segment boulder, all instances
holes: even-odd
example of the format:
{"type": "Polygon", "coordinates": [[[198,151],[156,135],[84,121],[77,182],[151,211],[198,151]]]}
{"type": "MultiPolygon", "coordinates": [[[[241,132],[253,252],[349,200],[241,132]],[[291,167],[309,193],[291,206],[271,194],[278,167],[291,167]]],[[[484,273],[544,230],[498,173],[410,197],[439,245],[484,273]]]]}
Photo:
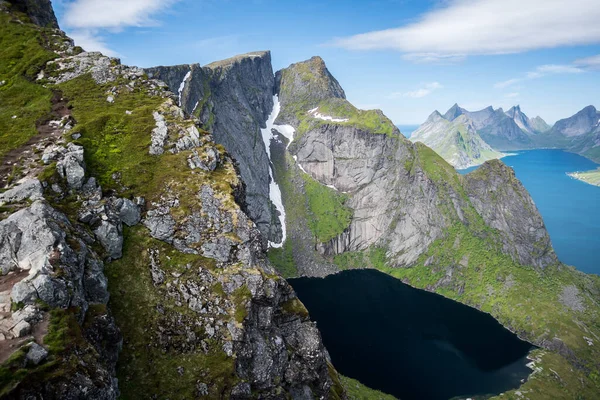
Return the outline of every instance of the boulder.
{"type": "Polygon", "coordinates": [[[26,359],[28,364],[38,365],[38,364],[48,357],[48,352],[45,348],[34,342],[31,345],[26,355],[26,359]]]}
{"type": "Polygon", "coordinates": [[[32,179],[26,181],[11,189],[3,193],[0,193],[0,203],[7,203],[20,202],[26,200],[26,199],[35,200],[42,198],[43,193],[43,189],[41,183],[36,179],[32,179]]]}
{"type": "Polygon", "coordinates": [[[94,230],[94,233],[108,254],[112,259],[117,259],[121,258],[122,254],[123,238],[121,234],[121,231],[118,226],[108,221],[102,221],[100,225],[94,230]]]}
{"type": "Polygon", "coordinates": [[[34,286],[30,282],[22,281],[14,285],[11,292],[11,297],[13,302],[18,303],[30,304],[34,302],[38,297],[37,292],[34,286]]]}

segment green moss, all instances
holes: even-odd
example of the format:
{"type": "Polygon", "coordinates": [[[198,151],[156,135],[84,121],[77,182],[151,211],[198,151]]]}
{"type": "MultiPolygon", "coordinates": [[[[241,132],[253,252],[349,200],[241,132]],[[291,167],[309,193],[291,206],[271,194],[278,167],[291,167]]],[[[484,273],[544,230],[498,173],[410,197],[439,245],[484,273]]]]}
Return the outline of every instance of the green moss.
{"type": "Polygon", "coordinates": [[[235,318],[238,323],[242,323],[248,314],[248,303],[252,296],[250,291],[247,286],[243,286],[234,291],[233,296],[233,301],[235,305],[235,318]]]}
{"type": "Polygon", "coordinates": [[[281,305],[282,311],[288,314],[297,315],[303,318],[307,318],[309,316],[309,312],[301,301],[297,297],[287,301],[281,305]]]}
{"type": "Polygon", "coordinates": [[[286,278],[292,278],[297,276],[298,272],[295,263],[293,255],[293,241],[289,239],[285,241],[285,242],[282,248],[273,248],[269,249],[268,253],[268,257],[270,261],[281,274],[286,278]]]}
{"type": "MultiPolygon", "coordinates": [[[[166,317],[179,318],[184,323],[193,312],[189,308],[177,306],[174,300],[152,282],[148,249],[157,249],[162,269],[170,280],[173,273],[181,274],[181,279],[194,276],[198,268],[214,269],[214,261],[195,255],[181,253],[165,243],[150,238],[145,228],[139,226],[125,229],[123,258],[106,265],[105,271],[109,281],[109,289],[111,293],[110,307],[125,339],[123,349],[120,354],[117,372],[122,399],[146,399],[151,393],[160,398],[181,399],[196,398],[196,385],[199,380],[209,386],[209,398],[219,398],[229,391],[236,381],[234,359],[227,357],[218,343],[206,338],[208,353],[199,349],[192,351],[182,351],[171,346],[161,347],[157,337],[158,327],[173,325],[166,317]],[[183,367],[183,375],[179,374],[178,367],[183,367]]],[[[237,298],[241,300],[245,294],[244,290],[240,290],[237,298]]],[[[202,327],[196,334],[204,335],[202,327]]],[[[215,293],[219,294],[222,289],[215,288],[215,293]]],[[[185,337],[180,337],[182,342],[186,341],[185,337]]]]}
{"type": "Polygon", "coordinates": [[[333,261],[341,270],[351,269],[358,269],[367,268],[384,269],[387,265],[386,252],[384,248],[372,247],[368,250],[364,251],[347,252],[334,256],[333,261]]]}
{"type": "Polygon", "coordinates": [[[4,85],[0,86],[0,148],[0,160],[10,151],[26,144],[29,139],[37,133],[36,126],[37,122],[47,117],[50,111],[52,94],[50,90],[39,85],[34,82],[35,78],[46,62],[57,56],[44,48],[46,31],[28,23],[24,24],[14,21],[12,17],[4,13],[0,13],[0,68],[0,81],[7,81],[4,85]]]}
{"type": "Polygon", "coordinates": [[[151,138],[151,132],[156,125],[152,114],[163,101],[162,97],[150,97],[144,89],[139,88],[130,93],[126,92],[119,94],[112,105],[106,101],[106,91],[115,84],[100,87],[88,74],[59,85],[65,97],[69,99],[74,117],[78,123],[73,129],[82,135],[78,142],[85,147],[86,164],[92,175],[96,176],[104,190],[122,188],[111,176],[115,173],[121,173],[121,184],[139,195],[156,190],[152,182],[156,174],[158,159],[148,154],[151,138]],[[125,113],[131,111],[131,116],[125,113]]]}
{"type": "Polygon", "coordinates": [[[308,223],[311,230],[318,241],[324,243],[340,235],[350,224],[352,217],[352,210],[345,205],[348,200],[348,196],[325,186],[316,181],[306,174],[302,175],[306,186],[304,186],[309,208],[308,223]]]}
{"type": "Polygon", "coordinates": [[[340,375],[341,383],[347,394],[349,400],[396,400],[395,397],[373,389],[369,388],[358,381],[354,379],[340,375]]]}

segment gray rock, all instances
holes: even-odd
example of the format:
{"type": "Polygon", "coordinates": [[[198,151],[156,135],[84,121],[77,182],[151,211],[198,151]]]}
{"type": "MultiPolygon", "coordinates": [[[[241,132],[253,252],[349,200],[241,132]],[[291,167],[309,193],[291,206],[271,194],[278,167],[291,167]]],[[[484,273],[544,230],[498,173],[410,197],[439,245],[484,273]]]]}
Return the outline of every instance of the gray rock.
{"type": "Polygon", "coordinates": [[[36,291],[39,298],[47,304],[54,305],[55,301],[53,300],[55,299],[54,286],[52,279],[47,275],[39,275],[31,282],[36,291]]]}
{"type": "Polygon", "coordinates": [[[30,282],[22,281],[15,284],[12,289],[11,293],[11,297],[12,301],[16,303],[31,304],[38,298],[37,292],[34,286],[30,282]]]}
{"type": "Polygon", "coordinates": [[[487,225],[500,231],[502,235],[503,245],[503,250],[521,264],[542,267],[558,262],[543,220],[535,204],[527,191],[516,177],[513,170],[498,160],[493,160],[485,163],[475,171],[465,176],[465,188],[474,207],[483,218],[487,225]]]}
{"type": "Polygon", "coordinates": [[[37,365],[41,362],[46,359],[48,355],[48,351],[43,347],[34,342],[31,345],[26,355],[26,359],[29,364],[37,365]]]}
{"type": "Polygon", "coordinates": [[[151,232],[152,237],[168,242],[172,242],[174,234],[175,225],[175,221],[171,215],[167,206],[148,211],[143,223],[151,232]]]}
{"type": "Polygon", "coordinates": [[[12,333],[14,337],[19,338],[23,337],[27,335],[31,332],[31,326],[28,322],[24,321],[20,321],[20,322],[16,324],[16,326],[12,328],[11,333],[12,333]]]}
{"type": "MultiPolygon", "coordinates": [[[[238,163],[241,176],[246,186],[247,212],[265,238],[274,241],[281,236],[281,229],[269,198],[269,160],[262,139],[261,132],[273,107],[273,98],[275,83],[272,69],[270,52],[255,52],[238,56],[202,67],[198,65],[184,65],[169,67],[159,67],[146,69],[148,74],[166,82],[172,92],[178,93],[185,76],[190,73],[180,93],[180,102],[183,109],[190,115],[199,115],[204,128],[212,132],[215,142],[222,144],[238,163]],[[203,109],[195,109],[201,102],[203,109]]],[[[201,157],[192,157],[189,162],[190,167],[212,170],[215,163],[202,162],[201,157]]]]}
{"type": "Polygon", "coordinates": [[[27,199],[32,200],[37,200],[42,198],[43,193],[43,189],[41,183],[36,179],[28,180],[9,190],[0,194],[0,204],[5,203],[20,202],[27,199]]]}
{"type": "Polygon", "coordinates": [[[107,102],[112,104],[113,102],[114,104],[114,96],[110,95],[109,95],[106,100],[107,100],[107,102]]]}
{"type": "Polygon", "coordinates": [[[85,180],[85,169],[83,147],[69,143],[66,151],[62,159],[57,162],[57,170],[60,176],[66,179],[68,184],[71,189],[81,189],[85,180]]]}
{"type": "Polygon", "coordinates": [[[102,221],[100,225],[94,231],[94,233],[108,254],[109,257],[113,259],[118,259],[122,257],[123,238],[120,227],[108,221],[102,221]]]}
{"type": "Polygon", "coordinates": [[[119,210],[119,217],[123,223],[129,226],[133,226],[138,224],[141,219],[141,215],[139,207],[135,203],[128,199],[123,199],[122,205],[119,210]]]}
{"type": "Polygon", "coordinates": [[[159,112],[154,112],[153,116],[155,120],[156,126],[153,130],[151,136],[151,144],[149,152],[153,155],[159,155],[164,153],[164,148],[168,135],[168,129],[166,121],[164,117],[159,112]]]}
{"type": "Polygon", "coordinates": [[[105,304],[109,301],[108,281],[103,272],[104,270],[104,266],[102,262],[94,259],[88,258],[86,263],[85,270],[84,280],[83,282],[87,299],[93,303],[98,303],[105,304]]]}

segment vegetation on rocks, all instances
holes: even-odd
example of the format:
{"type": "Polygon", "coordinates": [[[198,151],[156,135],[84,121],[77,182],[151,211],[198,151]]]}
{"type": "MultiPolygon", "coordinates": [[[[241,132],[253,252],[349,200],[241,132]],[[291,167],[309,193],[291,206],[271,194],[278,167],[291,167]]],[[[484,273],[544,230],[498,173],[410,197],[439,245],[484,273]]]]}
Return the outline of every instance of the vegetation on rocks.
{"type": "Polygon", "coordinates": [[[33,82],[46,62],[57,56],[43,46],[47,41],[48,31],[41,29],[32,29],[29,24],[24,24],[21,20],[27,20],[27,17],[18,18],[16,14],[7,14],[0,12],[0,46],[3,50],[0,54],[0,133],[0,159],[11,150],[19,148],[37,133],[36,124],[49,115],[51,104],[52,91],[33,82]]]}

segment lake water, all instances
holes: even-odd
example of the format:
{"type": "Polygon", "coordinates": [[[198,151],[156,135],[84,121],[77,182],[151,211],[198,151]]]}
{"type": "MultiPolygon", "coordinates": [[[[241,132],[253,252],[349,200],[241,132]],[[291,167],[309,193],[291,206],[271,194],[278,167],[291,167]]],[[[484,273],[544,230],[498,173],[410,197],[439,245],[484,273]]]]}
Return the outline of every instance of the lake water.
{"type": "Polygon", "coordinates": [[[375,270],[351,270],[324,278],[304,278],[289,280],[299,297],[309,311],[312,319],[316,321],[333,362],[340,373],[359,380],[366,385],[406,400],[416,399],[445,400],[458,396],[465,398],[470,396],[497,394],[518,387],[531,371],[526,365],[526,356],[532,347],[529,343],[523,342],[487,314],[435,294],[413,288],[392,277],[375,270]]]}
{"type": "MultiPolygon", "coordinates": [[[[593,186],[569,177],[566,173],[596,169],[597,164],[581,156],[559,150],[532,150],[518,152],[518,155],[502,158],[503,162],[514,169],[517,176],[530,193],[544,220],[556,252],[561,261],[588,273],[600,274],[600,193],[600,187],[593,186]]],[[[466,173],[478,168],[474,167],[460,172],[466,173]]]]}

